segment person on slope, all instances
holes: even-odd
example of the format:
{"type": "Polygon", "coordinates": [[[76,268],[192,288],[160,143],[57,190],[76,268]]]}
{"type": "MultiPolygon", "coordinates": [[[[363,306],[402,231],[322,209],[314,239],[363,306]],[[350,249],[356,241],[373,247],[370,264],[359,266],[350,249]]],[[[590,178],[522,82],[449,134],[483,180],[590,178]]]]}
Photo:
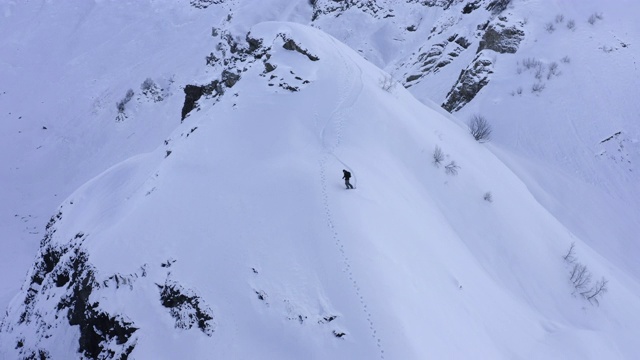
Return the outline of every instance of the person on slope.
{"type": "Polygon", "coordinates": [[[345,184],[347,189],[353,189],[353,187],[350,183],[349,180],[351,176],[351,174],[349,171],[345,170],[343,170],[343,179],[345,180],[345,184]]]}

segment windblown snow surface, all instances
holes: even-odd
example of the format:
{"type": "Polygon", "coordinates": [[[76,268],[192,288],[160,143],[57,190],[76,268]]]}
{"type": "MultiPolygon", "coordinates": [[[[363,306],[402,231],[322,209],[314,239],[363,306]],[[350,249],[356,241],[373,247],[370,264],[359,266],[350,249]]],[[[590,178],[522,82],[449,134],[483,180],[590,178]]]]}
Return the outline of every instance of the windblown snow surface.
{"type": "MultiPolygon", "coordinates": [[[[607,53],[596,48],[600,40],[585,29],[590,9],[575,10],[581,17],[572,42],[593,41],[565,64],[554,54],[537,54],[535,42],[554,35],[542,29],[523,43],[522,53],[501,56],[489,87],[461,113],[451,115],[425,97],[413,94],[400,85],[383,90],[385,60],[370,62],[331,35],[343,30],[295,24],[311,12],[302,1],[255,8],[235,24],[217,7],[190,10],[168,2],[136,2],[134,11],[123,2],[95,1],[61,5],[45,2],[3,3],[2,41],[0,99],[3,121],[2,178],[2,223],[9,236],[2,245],[2,269],[13,279],[27,276],[20,294],[15,280],[3,282],[2,305],[9,304],[0,328],[0,358],[13,359],[40,353],[54,360],[96,355],[78,345],[87,340],[66,310],[80,271],[62,267],[84,253],[96,285],[85,300],[135,329],[125,337],[111,337],[100,351],[103,358],[170,359],[632,359],[639,355],[640,297],[637,232],[637,123],[635,58],[622,55],[631,45],[607,53]],[[180,122],[186,84],[204,85],[220,75],[219,68],[202,65],[214,44],[211,26],[262,41],[260,48],[237,62],[240,79],[218,96],[203,96],[194,110],[180,122]],[[533,75],[517,68],[532,54],[560,62],[561,75],[547,79],[545,92],[531,94],[533,75]],[[479,143],[469,135],[465,118],[479,111],[495,120],[492,143],[479,143]],[[30,261],[48,263],[44,245],[69,249],[40,280],[37,265],[27,271],[30,261]],[[172,308],[161,294],[173,286],[197,305],[172,308]],[[590,281],[585,289],[576,289],[570,275],[577,265],[585,266],[590,281]],[[48,31],[73,39],[62,46],[34,38],[48,31]],[[591,71],[615,58],[629,74],[591,71]],[[157,83],[161,100],[140,91],[139,86],[148,77],[157,83]],[[581,292],[596,286],[604,278],[607,291],[588,300],[581,292]],[[130,87],[136,91],[120,115],[115,106],[130,87]],[[624,95],[624,108],[602,107],[599,95],[613,101],[624,95]],[[350,169],[355,190],[345,190],[341,170],[350,169]],[[593,113],[617,118],[603,125],[593,113]],[[618,149],[623,161],[604,162],[618,149]],[[587,89],[581,77],[598,73],[587,89]],[[443,150],[442,163],[434,163],[435,148],[443,150]],[[292,39],[298,50],[283,47],[292,39]],[[289,22],[260,22],[272,18],[289,22]]],[[[529,1],[531,16],[555,16],[557,8],[543,11],[541,1],[529,1]]],[[[563,1],[553,5],[570,13],[563,1]]]]}

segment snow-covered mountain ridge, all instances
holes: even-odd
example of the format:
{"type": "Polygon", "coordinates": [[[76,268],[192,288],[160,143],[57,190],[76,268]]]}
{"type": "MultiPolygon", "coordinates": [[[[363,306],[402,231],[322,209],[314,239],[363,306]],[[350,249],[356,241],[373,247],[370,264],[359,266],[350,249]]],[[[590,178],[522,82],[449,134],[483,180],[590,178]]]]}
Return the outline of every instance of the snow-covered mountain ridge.
{"type": "MultiPolygon", "coordinates": [[[[383,89],[386,74],[355,54],[395,54],[379,44],[368,51],[352,51],[324,32],[291,23],[254,23],[274,15],[296,21],[313,15],[314,26],[338,34],[348,27],[326,25],[336,19],[375,14],[373,22],[403,16],[384,17],[384,3],[355,3],[320,14],[322,3],[279,3],[243,13],[241,3],[212,3],[202,9],[167,6],[175,27],[165,33],[194,34],[180,27],[205,23],[195,43],[181,45],[193,62],[185,65],[166,55],[134,80],[118,75],[103,84],[122,83],[119,90],[98,103],[112,104],[126,99],[129,86],[136,91],[122,106],[93,106],[91,113],[102,132],[72,129],[81,123],[70,121],[65,136],[93,134],[84,148],[90,154],[69,153],[91,163],[70,166],[96,176],[67,198],[46,227],[38,256],[20,295],[15,298],[0,329],[1,352],[6,357],[68,358],[78,351],[88,358],[257,358],[422,358],[428,353],[436,357],[537,358],[633,357],[638,293],[636,265],[623,261],[634,256],[637,245],[625,243],[635,225],[625,219],[594,219],[592,226],[624,224],[610,251],[598,252],[606,245],[593,235],[571,234],[577,229],[588,233],[588,225],[557,219],[558,188],[540,180],[551,179],[575,186],[575,177],[562,178],[553,165],[543,169],[530,150],[515,153],[502,138],[509,128],[495,123],[494,144],[477,144],[461,123],[432,103],[426,107],[400,86],[383,89]],[[586,291],[606,278],[609,293],[587,300],[569,278],[576,265],[585,266],[592,278],[586,291]],[[342,167],[353,171],[358,189],[344,193],[339,179],[342,167]],[[445,151],[441,165],[432,164],[435,146],[445,151]],[[190,110],[181,88],[195,96],[190,110]],[[176,74],[155,75],[176,65],[176,74]],[[104,151],[89,143],[102,138],[104,151]],[[217,14],[218,25],[201,14],[217,14]],[[228,5],[231,16],[219,12],[228,5]]],[[[468,34],[450,40],[469,60],[476,48],[468,34]]],[[[630,178],[612,176],[609,190],[617,196],[630,178]]],[[[438,11],[464,10],[468,4],[444,1],[438,11]]],[[[484,90],[506,80],[498,67],[484,90]]],[[[415,93],[430,79],[428,74],[408,89],[415,93]]],[[[626,144],[628,159],[635,157],[633,137],[626,144]]],[[[99,2],[93,13],[100,14],[112,5],[99,2]]],[[[482,102],[483,90],[463,110],[482,102]]],[[[479,10],[490,12],[482,2],[469,2],[479,10]]],[[[621,140],[622,131],[602,143],[621,140]]],[[[518,137],[524,143],[544,137],[518,137]]],[[[396,62],[373,63],[390,69],[396,62]]],[[[576,168],[598,172],[575,161],[576,168]]],[[[608,199],[596,193],[596,205],[608,199]]],[[[125,67],[132,75],[141,69],[125,67]]],[[[634,210],[632,195],[627,208],[634,210]]]]}

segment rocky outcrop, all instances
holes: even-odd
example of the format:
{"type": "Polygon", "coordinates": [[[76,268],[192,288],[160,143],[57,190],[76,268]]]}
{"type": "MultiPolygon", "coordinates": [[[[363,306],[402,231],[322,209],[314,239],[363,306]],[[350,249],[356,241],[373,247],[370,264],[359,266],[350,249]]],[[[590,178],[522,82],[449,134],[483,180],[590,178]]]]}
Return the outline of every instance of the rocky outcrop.
{"type": "Polygon", "coordinates": [[[517,50],[525,34],[523,30],[517,28],[517,26],[507,26],[499,22],[494,24],[490,24],[487,28],[481,40],[477,51],[478,53],[483,50],[486,49],[495,51],[499,53],[515,53],[517,50]]]}
{"type": "Polygon", "coordinates": [[[64,244],[56,244],[53,240],[56,230],[56,223],[62,219],[62,212],[58,212],[49,222],[46,227],[46,233],[40,245],[40,251],[23,291],[25,295],[22,303],[10,308],[2,325],[0,331],[13,336],[16,342],[15,350],[21,358],[48,359],[47,344],[51,344],[51,338],[63,327],[78,328],[79,334],[77,351],[86,359],[126,359],[135,347],[137,339],[134,335],[138,328],[123,314],[113,313],[101,308],[100,304],[92,294],[103,287],[96,279],[96,269],[89,263],[89,256],[82,245],[87,237],[84,233],[78,233],[64,244]]]}
{"type": "Polygon", "coordinates": [[[312,61],[318,61],[319,59],[317,56],[310,54],[308,50],[306,49],[302,49],[298,44],[297,45],[293,39],[286,38],[283,33],[283,40],[285,41],[283,47],[285,49],[298,52],[306,56],[312,61]]]}
{"type": "Polygon", "coordinates": [[[480,53],[476,57],[469,67],[462,71],[458,79],[448,94],[445,102],[441,106],[449,112],[454,112],[459,110],[476,96],[483,87],[487,85],[489,81],[489,77],[493,72],[493,63],[489,58],[480,53]]]}
{"type": "Polygon", "coordinates": [[[454,34],[445,41],[431,45],[430,49],[423,52],[421,48],[420,53],[414,63],[412,71],[405,75],[404,87],[409,87],[414,85],[422,78],[432,73],[436,73],[442,68],[448,65],[472,44],[465,37],[454,34]]]}
{"type": "Polygon", "coordinates": [[[220,4],[224,2],[224,0],[190,0],[190,4],[194,7],[200,9],[204,9],[214,4],[220,4]]]}
{"type": "Polygon", "coordinates": [[[187,330],[195,326],[208,336],[212,336],[214,330],[213,315],[200,296],[196,295],[192,290],[186,289],[175,282],[168,280],[162,285],[157,285],[160,291],[160,300],[163,306],[169,309],[170,314],[174,319],[176,328],[187,330]]]}
{"type": "Polygon", "coordinates": [[[333,15],[336,17],[340,16],[342,12],[344,12],[352,8],[355,8],[367,13],[376,18],[381,18],[393,16],[393,9],[386,9],[381,6],[374,0],[343,0],[339,1],[331,0],[310,0],[313,7],[312,21],[317,20],[320,16],[333,15]]]}

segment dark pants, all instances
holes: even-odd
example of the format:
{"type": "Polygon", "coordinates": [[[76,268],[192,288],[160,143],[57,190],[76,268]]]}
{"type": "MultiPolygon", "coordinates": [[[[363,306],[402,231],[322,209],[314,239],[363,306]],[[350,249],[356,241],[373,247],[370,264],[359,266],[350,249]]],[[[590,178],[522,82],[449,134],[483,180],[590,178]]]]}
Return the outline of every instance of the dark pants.
{"type": "Polygon", "coordinates": [[[345,184],[347,189],[353,189],[353,186],[349,183],[349,179],[345,179],[345,184]]]}

